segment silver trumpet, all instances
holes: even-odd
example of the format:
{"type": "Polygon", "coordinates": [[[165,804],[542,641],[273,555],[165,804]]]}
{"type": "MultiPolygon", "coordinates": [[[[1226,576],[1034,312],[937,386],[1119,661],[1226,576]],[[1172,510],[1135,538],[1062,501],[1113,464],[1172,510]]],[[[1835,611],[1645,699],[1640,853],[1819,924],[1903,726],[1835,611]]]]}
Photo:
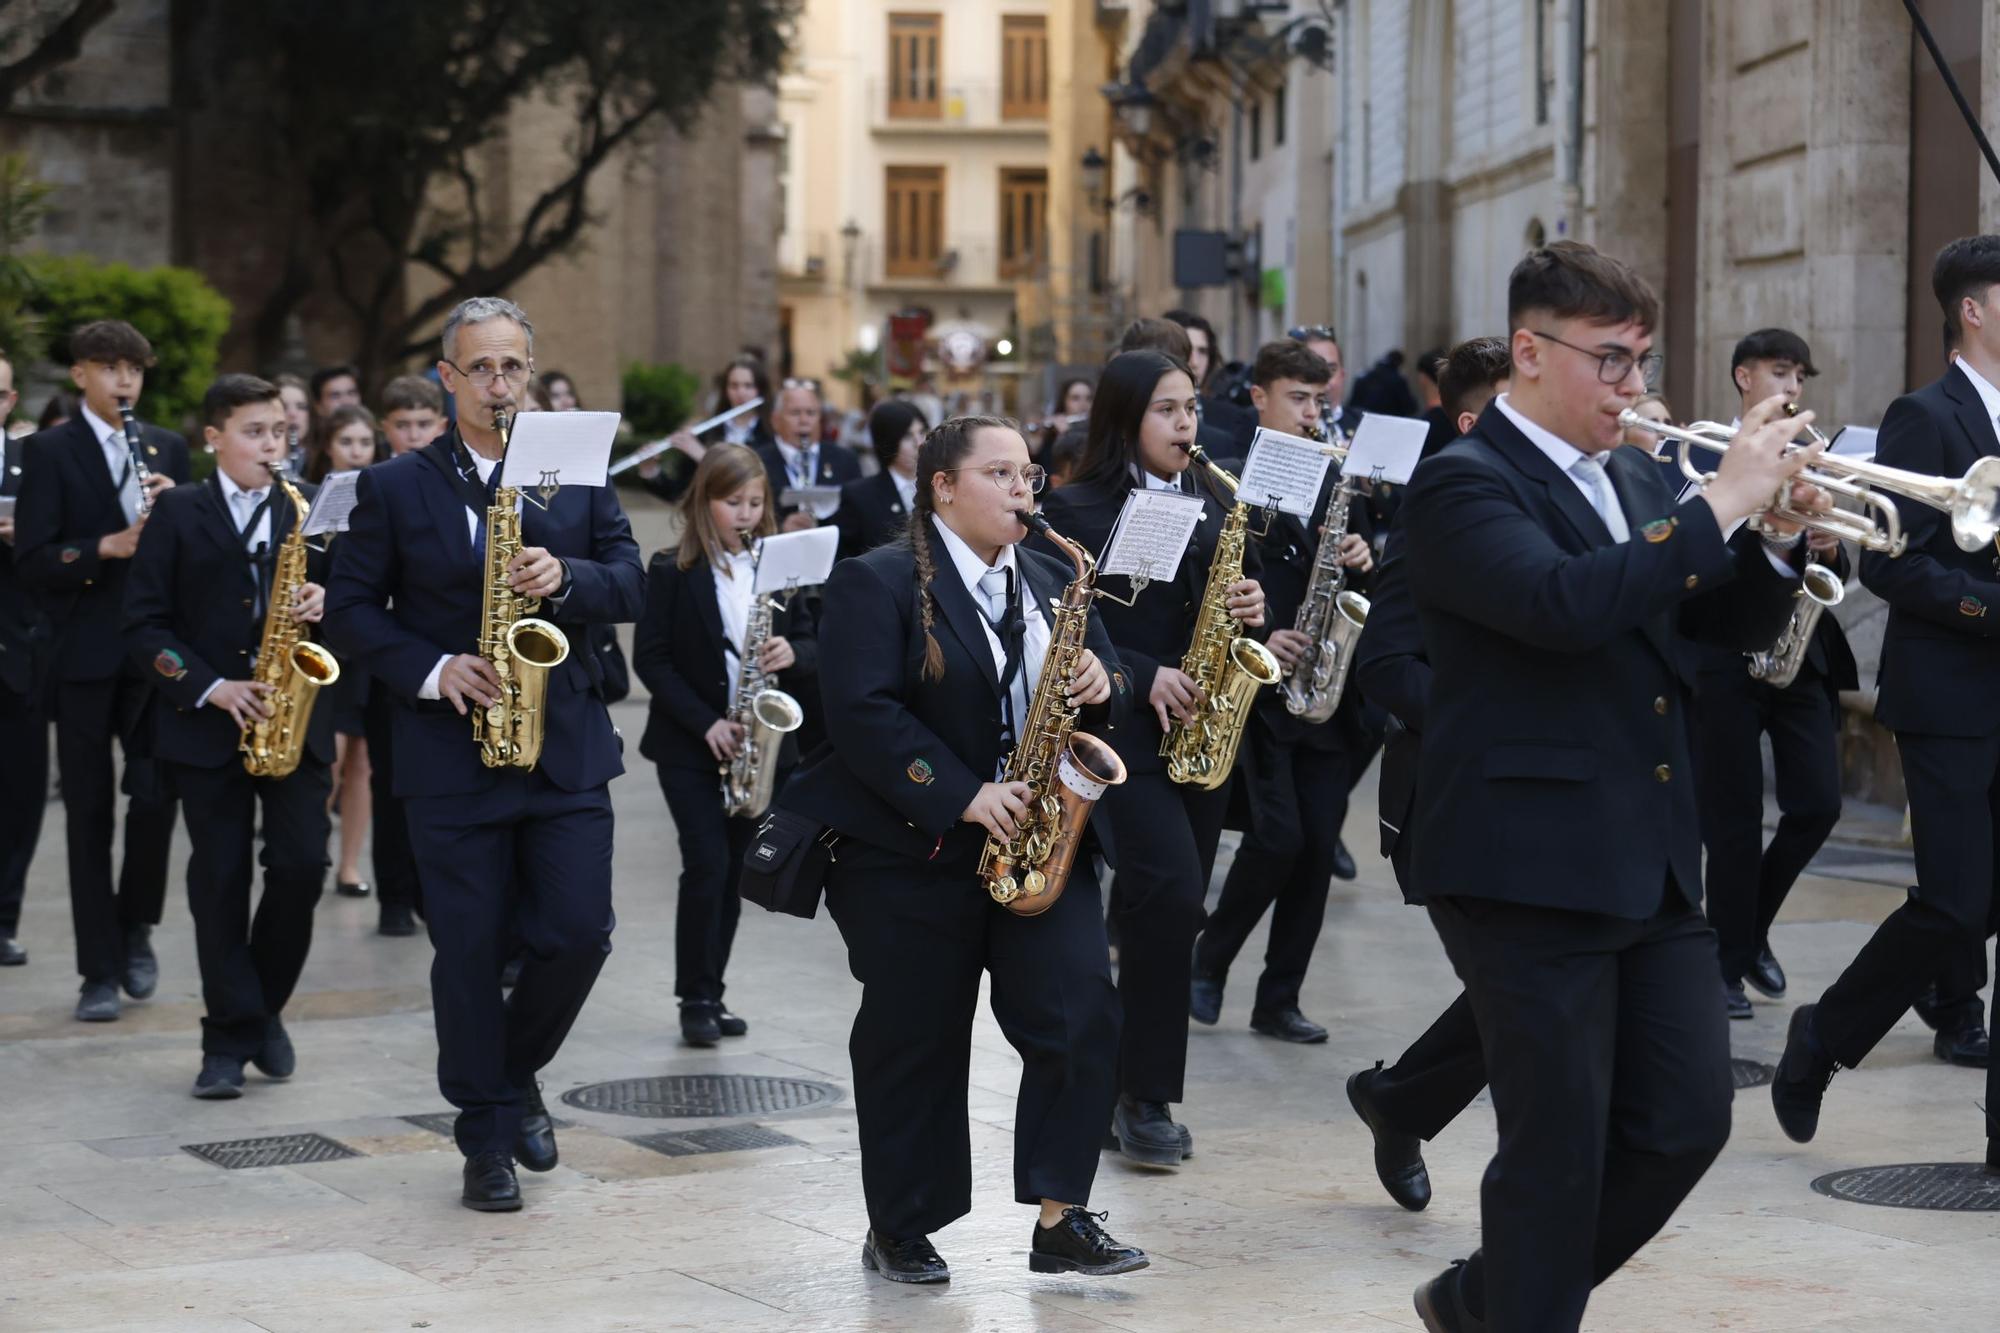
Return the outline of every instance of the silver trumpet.
{"type": "MultiPolygon", "coordinates": [[[[1827,452],[1800,474],[1798,478],[1860,506],[1863,512],[1806,513],[1790,508],[1788,487],[1776,496],[1767,515],[1829,534],[1891,557],[1899,556],[1907,546],[1893,494],[1949,514],[1955,542],[1965,551],[1982,550],[2000,531],[2000,457],[1981,457],[1961,479],[1938,477],[1827,452]]],[[[1696,468],[1690,452],[1696,446],[1726,452],[1738,429],[1715,422],[1695,422],[1683,428],[1652,421],[1629,409],[1619,414],[1620,425],[1642,429],[1678,442],[1680,470],[1693,482],[1706,486],[1716,475],[1696,468]]]]}
{"type": "Polygon", "coordinates": [[[1802,586],[1795,595],[1795,605],[1785,627],[1769,650],[1748,654],[1748,670],[1751,677],[1779,689],[1789,687],[1797,678],[1818,622],[1827,609],[1838,605],[1845,597],[1845,585],[1834,570],[1816,562],[1809,562],[1804,569],[1802,586]]]}

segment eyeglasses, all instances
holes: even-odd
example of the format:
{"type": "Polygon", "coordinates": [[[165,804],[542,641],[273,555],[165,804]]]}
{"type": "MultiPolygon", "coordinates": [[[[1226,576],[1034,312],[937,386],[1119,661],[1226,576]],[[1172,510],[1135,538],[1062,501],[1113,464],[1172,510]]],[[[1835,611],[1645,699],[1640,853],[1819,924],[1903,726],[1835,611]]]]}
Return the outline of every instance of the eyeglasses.
{"type": "Polygon", "coordinates": [[[797,389],[805,389],[817,394],[822,389],[819,380],[808,378],[788,378],[782,381],[781,388],[786,390],[797,389]]]}
{"type": "Polygon", "coordinates": [[[1006,463],[997,463],[981,467],[970,467],[940,470],[950,474],[970,470],[981,472],[992,480],[995,486],[1004,493],[1012,491],[1018,481],[1025,484],[1031,493],[1039,493],[1044,487],[1047,477],[1046,469],[1038,465],[1019,467],[1006,463]]]}
{"type": "Polygon", "coordinates": [[[483,390],[489,387],[496,378],[515,385],[525,382],[532,372],[532,363],[525,364],[509,359],[497,369],[481,363],[468,370],[447,359],[445,362],[477,388],[483,390]]]}
{"type": "Polygon", "coordinates": [[[1287,330],[1286,337],[1292,340],[1301,342],[1310,341],[1338,341],[1335,331],[1331,326],[1323,324],[1295,326],[1287,330]]]}
{"type": "Polygon", "coordinates": [[[1533,335],[1561,345],[1599,362],[1598,379],[1608,385],[1619,384],[1629,376],[1635,365],[1640,369],[1643,381],[1649,385],[1653,383],[1663,363],[1660,353],[1649,352],[1642,356],[1636,356],[1628,350],[1621,348],[1602,353],[1567,342],[1550,334],[1531,330],[1533,335]]]}

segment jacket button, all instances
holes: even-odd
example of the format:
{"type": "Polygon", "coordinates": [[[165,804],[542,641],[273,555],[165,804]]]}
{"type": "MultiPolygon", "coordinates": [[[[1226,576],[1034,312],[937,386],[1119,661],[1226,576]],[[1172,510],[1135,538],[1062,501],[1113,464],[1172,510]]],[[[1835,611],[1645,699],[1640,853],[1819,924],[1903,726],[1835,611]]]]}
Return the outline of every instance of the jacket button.
{"type": "Polygon", "coordinates": [[[1698,575],[1691,574],[1686,577],[1684,585],[1687,589],[1693,589],[1698,586],[1699,579],[1698,575]]]}
{"type": "Polygon", "coordinates": [[[1667,711],[1667,701],[1665,697],[1661,696],[1656,698],[1653,702],[1653,709],[1657,715],[1664,715],[1667,711]]]}
{"type": "Polygon", "coordinates": [[[1671,778],[1671,768],[1667,765],[1663,764],[1656,767],[1654,771],[1654,775],[1657,781],[1661,783],[1667,783],[1671,778]]]}
{"type": "Polygon", "coordinates": [[[252,599],[246,598],[242,600],[242,605],[246,608],[253,607],[252,599]]]}

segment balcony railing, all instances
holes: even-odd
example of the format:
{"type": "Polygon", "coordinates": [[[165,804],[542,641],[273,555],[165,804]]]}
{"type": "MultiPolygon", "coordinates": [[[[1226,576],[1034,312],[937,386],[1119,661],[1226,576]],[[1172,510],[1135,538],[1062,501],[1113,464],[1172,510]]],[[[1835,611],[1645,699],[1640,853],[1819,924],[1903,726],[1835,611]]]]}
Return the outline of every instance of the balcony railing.
{"type": "Polygon", "coordinates": [[[1046,260],[1036,254],[1003,254],[993,237],[951,238],[934,254],[891,247],[881,238],[862,243],[857,259],[863,282],[870,286],[930,290],[975,289],[998,289],[1035,278],[1046,270],[1046,260]]]}
{"type": "Polygon", "coordinates": [[[1037,99],[1011,92],[1000,82],[939,81],[935,83],[895,81],[882,76],[869,81],[870,119],[875,130],[908,132],[986,130],[1005,132],[1040,132],[1046,130],[1048,106],[1045,94],[1037,99]]]}

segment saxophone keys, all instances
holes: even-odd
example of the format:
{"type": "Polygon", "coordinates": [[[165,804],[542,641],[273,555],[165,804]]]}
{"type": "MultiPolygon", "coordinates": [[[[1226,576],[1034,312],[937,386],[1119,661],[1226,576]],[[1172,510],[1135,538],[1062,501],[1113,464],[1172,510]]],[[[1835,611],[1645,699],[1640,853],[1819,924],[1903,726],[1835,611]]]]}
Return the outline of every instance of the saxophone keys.
{"type": "Polygon", "coordinates": [[[992,883],[990,894],[994,900],[1004,904],[1012,901],[1019,896],[1019,887],[1014,877],[1008,874],[999,878],[992,883]]]}
{"type": "Polygon", "coordinates": [[[1045,876],[1038,870],[1031,869],[1026,874],[1023,885],[1023,889],[1028,896],[1038,896],[1046,889],[1047,883],[1045,876]]]}

